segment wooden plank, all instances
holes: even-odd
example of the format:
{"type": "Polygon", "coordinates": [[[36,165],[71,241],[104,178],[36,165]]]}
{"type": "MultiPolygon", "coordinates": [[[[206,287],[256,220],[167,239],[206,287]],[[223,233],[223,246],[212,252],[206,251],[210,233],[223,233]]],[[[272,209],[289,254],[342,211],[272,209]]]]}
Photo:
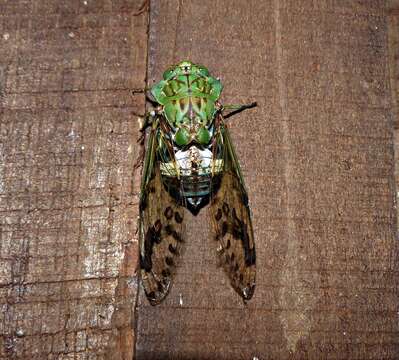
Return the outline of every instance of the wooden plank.
{"type": "Polygon", "coordinates": [[[144,112],[144,93],[131,96],[131,90],[145,87],[147,46],[147,13],[135,16],[143,1],[17,1],[0,1],[0,271],[0,298],[2,309],[0,317],[0,359],[131,359],[133,355],[134,332],[132,326],[136,292],[134,275],[137,250],[135,235],[137,212],[137,189],[133,180],[132,165],[137,155],[137,117],[132,114],[144,112]]]}
{"type": "Polygon", "coordinates": [[[386,62],[387,51],[384,1],[314,1],[300,2],[289,0],[259,1],[196,1],[171,0],[150,2],[149,85],[159,80],[164,68],[185,58],[206,65],[224,84],[223,101],[227,103],[257,101],[259,107],[240,114],[230,120],[230,127],[247,183],[253,214],[258,258],[257,288],[253,299],[245,306],[230,287],[221,269],[216,266],[215,245],[207,229],[208,221],[205,211],[189,222],[186,249],[169,296],[161,305],[152,308],[141,293],[138,307],[136,357],[140,359],[358,359],[396,359],[399,352],[397,340],[398,278],[393,176],[391,113],[386,62]]]}

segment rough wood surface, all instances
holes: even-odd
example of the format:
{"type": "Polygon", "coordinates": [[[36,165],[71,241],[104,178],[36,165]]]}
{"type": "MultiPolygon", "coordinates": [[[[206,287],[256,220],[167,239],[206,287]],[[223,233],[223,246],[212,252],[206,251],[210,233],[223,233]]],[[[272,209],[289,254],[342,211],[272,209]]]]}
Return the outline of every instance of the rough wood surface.
{"type": "Polygon", "coordinates": [[[0,0],[0,88],[1,100],[0,117],[0,296],[1,300],[0,327],[1,336],[0,359],[132,359],[134,336],[132,325],[137,283],[134,274],[136,263],[137,178],[131,169],[137,153],[137,114],[144,111],[144,93],[131,94],[131,89],[142,90],[145,84],[147,45],[147,13],[137,14],[143,1],[91,1],[48,1],[0,0]]]}
{"type": "Polygon", "coordinates": [[[252,207],[258,257],[257,288],[253,299],[245,306],[230,287],[221,269],[216,268],[215,245],[208,232],[206,214],[193,218],[189,227],[186,249],[169,297],[159,307],[150,307],[141,291],[138,309],[136,355],[139,359],[395,359],[399,357],[398,330],[398,273],[393,176],[393,145],[387,57],[385,1],[299,1],[285,0],[263,1],[191,1],[151,1],[149,52],[149,85],[158,80],[166,67],[183,59],[201,63],[222,79],[225,86],[223,99],[226,103],[258,101],[258,108],[244,112],[230,120],[230,128],[244,171],[252,207]]]}
{"type": "Polygon", "coordinates": [[[151,0],[150,15],[142,0],[0,0],[0,359],[132,359],[135,344],[137,359],[395,359],[399,358],[398,329],[398,251],[394,199],[392,106],[389,91],[389,73],[387,67],[387,23],[384,0],[278,0],[256,1],[222,0],[151,0]],[[255,101],[260,105],[230,119],[230,127],[247,183],[253,214],[258,257],[257,287],[254,298],[245,306],[230,286],[221,268],[216,267],[216,246],[209,234],[206,211],[191,220],[187,232],[187,246],[172,290],[164,304],[151,308],[141,292],[136,310],[137,279],[134,275],[137,258],[136,228],[138,176],[131,168],[137,154],[137,115],[144,111],[143,89],[148,69],[148,86],[159,80],[165,67],[186,58],[203,64],[223,80],[225,103],[255,101]],[[147,38],[149,43],[147,68],[147,38]]]}

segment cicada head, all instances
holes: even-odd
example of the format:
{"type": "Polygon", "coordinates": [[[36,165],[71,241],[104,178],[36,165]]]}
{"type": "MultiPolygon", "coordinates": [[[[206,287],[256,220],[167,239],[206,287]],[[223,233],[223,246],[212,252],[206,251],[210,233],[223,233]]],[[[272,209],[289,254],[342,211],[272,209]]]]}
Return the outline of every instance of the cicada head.
{"type": "Polygon", "coordinates": [[[170,80],[177,76],[193,75],[206,77],[210,75],[208,69],[201,65],[195,64],[190,61],[186,60],[182,61],[176,65],[174,65],[167,69],[163,74],[163,79],[166,80],[170,80]]]}

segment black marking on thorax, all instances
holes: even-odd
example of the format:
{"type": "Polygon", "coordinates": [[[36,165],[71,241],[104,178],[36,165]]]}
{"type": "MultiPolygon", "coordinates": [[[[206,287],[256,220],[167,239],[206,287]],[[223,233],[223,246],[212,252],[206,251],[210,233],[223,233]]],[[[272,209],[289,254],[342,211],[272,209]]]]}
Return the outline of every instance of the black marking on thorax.
{"type": "Polygon", "coordinates": [[[190,81],[189,76],[190,75],[186,74],[187,82],[187,87],[188,87],[187,91],[189,99],[189,104],[188,115],[191,121],[192,121],[194,113],[193,115],[192,95],[192,90],[190,81]]]}

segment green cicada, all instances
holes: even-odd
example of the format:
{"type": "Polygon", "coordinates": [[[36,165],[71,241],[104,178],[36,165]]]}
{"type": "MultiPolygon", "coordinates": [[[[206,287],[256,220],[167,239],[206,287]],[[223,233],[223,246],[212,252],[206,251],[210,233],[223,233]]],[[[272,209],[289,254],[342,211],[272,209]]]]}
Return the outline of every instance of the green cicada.
{"type": "Polygon", "coordinates": [[[253,232],[247,194],[239,164],[224,120],[227,110],[235,112],[257,105],[223,106],[218,101],[223,87],[219,80],[211,76],[205,67],[187,61],[183,61],[164,72],[163,79],[151,88],[150,96],[156,104],[156,109],[147,114],[141,131],[151,128],[146,148],[141,187],[139,231],[140,241],[140,264],[142,281],[146,295],[152,305],[160,303],[168,293],[176,264],[184,242],[184,208],[188,209],[193,215],[197,215],[201,208],[210,203],[210,213],[215,238],[218,243],[218,254],[234,288],[246,301],[252,297],[255,287],[255,268],[256,258],[253,232]]]}

